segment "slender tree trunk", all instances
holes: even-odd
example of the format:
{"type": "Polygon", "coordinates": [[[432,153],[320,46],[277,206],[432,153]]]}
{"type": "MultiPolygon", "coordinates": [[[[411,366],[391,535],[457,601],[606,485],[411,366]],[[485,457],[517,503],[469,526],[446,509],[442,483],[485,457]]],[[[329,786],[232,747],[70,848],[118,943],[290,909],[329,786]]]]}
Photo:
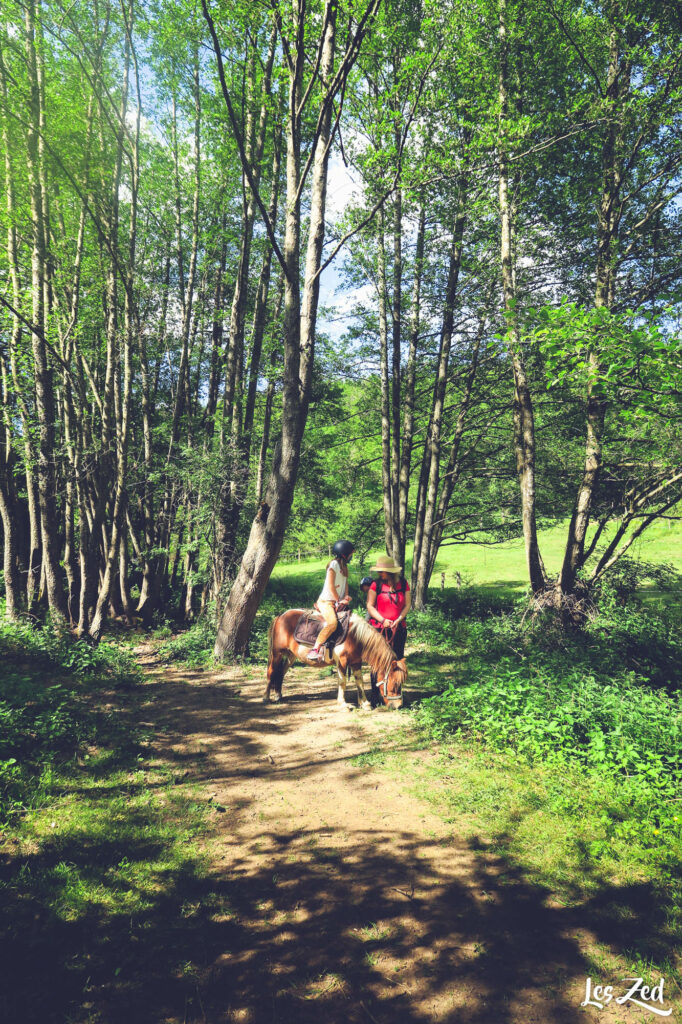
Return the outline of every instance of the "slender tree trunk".
{"type": "Polygon", "coordinates": [[[377,254],[377,280],[379,308],[380,358],[382,481],[385,548],[388,553],[393,555],[393,522],[391,468],[391,398],[389,374],[388,340],[387,289],[384,210],[382,205],[377,214],[378,233],[377,254]]]}
{"type": "MultiPolygon", "coordinates": [[[[602,149],[602,185],[597,238],[596,280],[594,308],[610,310],[614,304],[616,283],[615,258],[619,225],[619,199],[622,177],[622,98],[627,94],[630,84],[629,66],[619,69],[619,44],[618,31],[615,27],[611,29],[610,40],[607,97],[610,101],[612,114],[607,123],[606,135],[602,149]]],[[[585,540],[599,483],[603,458],[603,436],[607,404],[599,379],[602,369],[597,352],[593,348],[588,355],[588,370],[585,465],[570,523],[562,567],[557,584],[558,599],[574,591],[577,574],[585,562],[585,540]]]]}
{"type": "Polygon", "coordinates": [[[508,74],[507,0],[499,0],[499,29],[500,55],[498,88],[500,113],[500,124],[498,145],[501,264],[506,327],[514,380],[514,440],[522,509],[522,521],[527,565],[531,587],[534,594],[540,593],[547,585],[538,543],[536,521],[535,452],[535,430],[533,408],[524,362],[522,358],[516,304],[516,295],[512,240],[513,218],[509,195],[508,120],[509,115],[508,74]]]}
{"type": "Polygon", "coordinates": [[[424,513],[421,542],[415,576],[415,562],[413,558],[413,576],[415,580],[413,600],[415,608],[424,608],[428,583],[431,546],[431,532],[435,521],[440,474],[440,455],[443,413],[446,393],[449,362],[453,331],[455,303],[463,250],[463,239],[466,217],[465,213],[467,185],[464,178],[460,185],[459,209],[454,225],[442,325],[436,381],[430,425],[426,443],[426,483],[424,499],[424,513]]]}
{"type": "MultiPolygon", "coordinates": [[[[120,410],[116,427],[116,474],[109,543],[105,546],[106,556],[102,582],[89,632],[94,639],[100,639],[108,603],[118,597],[112,589],[116,573],[120,571],[120,545],[125,542],[124,529],[127,500],[128,453],[132,384],[132,354],[135,317],[133,292],[135,271],[137,232],[137,199],[139,187],[139,145],[141,116],[139,76],[135,54],[132,44],[133,0],[130,0],[127,17],[124,78],[120,113],[121,133],[126,114],[131,54],[134,61],[137,80],[137,112],[135,137],[133,146],[128,250],[126,270],[124,310],[123,376],[122,393],[119,402],[120,410]]],[[[131,615],[126,579],[119,578],[119,589],[128,599],[128,611],[131,615]]],[[[127,567],[127,549],[122,563],[127,567]]],[[[114,391],[117,396],[119,386],[116,380],[114,391]]]]}
{"type": "MultiPolygon", "coordinates": [[[[249,455],[257,386],[266,320],[272,258],[272,248],[268,246],[265,253],[257,290],[253,318],[253,326],[251,340],[251,355],[247,398],[244,413],[244,421],[242,445],[242,457],[247,459],[249,455]]],[[[281,151],[281,132],[276,130],[274,144],[271,196],[268,214],[273,227],[276,227],[277,218],[281,151]]]]}
{"type": "MultiPolygon", "coordinates": [[[[392,300],[392,356],[391,379],[391,411],[392,415],[391,434],[391,525],[392,555],[402,566],[400,535],[400,465],[401,375],[402,259],[402,194],[399,187],[395,196],[393,210],[393,277],[392,300]]],[[[400,131],[397,131],[396,146],[400,146],[400,131]]]]}
{"type": "Polygon", "coordinates": [[[425,441],[423,446],[415,509],[415,521],[411,581],[412,592],[415,590],[418,568],[424,537],[423,533],[426,501],[426,491],[428,479],[429,459],[428,439],[431,429],[431,419],[430,417],[425,441]]]}
{"type": "Polygon", "coordinates": [[[414,421],[416,361],[420,324],[420,301],[424,251],[425,221],[425,205],[422,200],[418,224],[410,324],[410,334],[405,387],[403,429],[399,483],[399,564],[405,565],[409,489],[414,421]]]}
{"type": "Polygon", "coordinates": [[[227,255],[227,215],[223,212],[221,227],[221,248],[216,278],[213,302],[213,316],[211,336],[211,355],[206,410],[206,437],[209,442],[213,439],[215,427],[215,415],[217,407],[223,356],[225,278],[227,255]]]}
{"type": "MultiPolygon", "coordinates": [[[[244,204],[240,256],[232,302],[223,405],[222,437],[224,442],[229,434],[232,465],[231,479],[224,484],[224,494],[217,526],[217,540],[220,553],[218,562],[220,577],[214,589],[220,590],[224,584],[226,574],[235,560],[235,544],[248,481],[248,452],[241,440],[243,424],[243,385],[245,320],[256,204],[255,195],[243,173],[244,204]]],[[[255,70],[255,53],[249,64],[247,91],[246,158],[250,167],[255,188],[260,184],[267,123],[268,107],[277,36],[273,29],[263,75],[262,92],[263,96],[257,124],[254,114],[255,70]]],[[[273,183],[276,210],[277,175],[273,183]]]]}
{"type": "Polygon", "coordinates": [[[31,202],[32,232],[32,321],[35,329],[31,332],[35,379],[36,410],[39,427],[38,467],[38,487],[43,558],[42,564],[50,610],[57,621],[65,621],[67,611],[59,564],[59,547],[54,458],[55,450],[55,400],[52,373],[48,360],[46,341],[47,322],[46,311],[46,233],[49,229],[45,222],[45,200],[41,183],[43,171],[40,166],[39,130],[42,118],[39,64],[42,58],[36,45],[36,0],[28,0],[26,7],[26,48],[30,95],[30,118],[27,136],[27,152],[31,202]]]}
{"type": "MultiPolygon", "coordinates": [[[[267,455],[269,450],[272,413],[275,390],[275,380],[276,352],[273,347],[270,357],[270,372],[266,392],[262,431],[257,470],[255,501],[256,509],[261,505],[265,476],[267,455]]],[[[281,274],[275,307],[273,314],[273,323],[278,324],[284,293],[284,279],[281,274]]]]}
{"type": "Polygon", "coordinates": [[[460,450],[478,364],[480,347],[486,322],[482,319],[479,331],[475,340],[469,369],[465,381],[454,435],[446,468],[442,478],[442,486],[437,510],[428,544],[428,553],[427,576],[424,588],[428,587],[442,539],[447,511],[461,470],[460,457],[460,450]]]}
{"type": "Polygon", "coordinates": [[[8,620],[13,621],[19,619],[20,599],[20,592],[18,566],[18,554],[16,541],[17,535],[16,522],[8,482],[9,473],[4,453],[0,457],[0,518],[2,522],[3,534],[3,572],[5,595],[5,613],[8,620]]]}
{"type": "MultiPolygon", "coordinates": [[[[41,560],[40,553],[40,525],[37,490],[33,468],[35,461],[30,412],[20,377],[18,362],[18,356],[22,335],[22,326],[18,315],[13,313],[11,333],[9,339],[9,363],[12,382],[21,420],[29,525],[28,549],[26,560],[26,604],[29,611],[33,611],[34,599],[38,588],[41,560]]],[[[5,185],[7,216],[7,255],[14,309],[19,310],[22,304],[22,295],[18,253],[15,202],[14,175],[9,118],[5,117],[2,122],[3,142],[5,153],[5,185]]],[[[8,110],[8,93],[5,67],[0,46],[0,87],[4,110],[8,110]]]]}
{"type": "Polygon", "coordinates": [[[16,517],[16,505],[13,482],[13,463],[11,413],[10,409],[8,371],[4,359],[0,356],[2,412],[2,425],[0,429],[0,518],[2,522],[3,544],[3,574],[5,593],[5,613],[8,620],[17,620],[20,607],[20,592],[18,562],[18,531],[16,517]]]}

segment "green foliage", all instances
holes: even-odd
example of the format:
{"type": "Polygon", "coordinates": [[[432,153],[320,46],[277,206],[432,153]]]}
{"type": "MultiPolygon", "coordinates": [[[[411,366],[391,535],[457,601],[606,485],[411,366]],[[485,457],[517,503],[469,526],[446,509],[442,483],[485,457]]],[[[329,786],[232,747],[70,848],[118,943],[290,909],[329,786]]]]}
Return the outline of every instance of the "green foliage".
{"type": "Polygon", "coordinates": [[[666,592],[678,591],[682,584],[682,575],[676,567],[669,563],[656,563],[648,561],[637,560],[624,556],[599,578],[594,588],[594,596],[602,613],[618,605],[622,606],[644,586],[651,584],[666,592]]]}
{"type": "Polygon", "coordinates": [[[187,629],[163,641],[158,649],[158,656],[166,662],[181,662],[192,668],[204,668],[213,664],[213,651],[216,635],[215,615],[204,615],[199,618],[187,629]]]}
{"type": "Polygon", "coordinates": [[[623,829],[678,827],[673,811],[682,791],[682,693],[679,689],[679,667],[682,657],[682,634],[678,626],[630,605],[625,609],[605,599],[604,609],[582,634],[568,635],[544,619],[523,626],[519,613],[480,618],[471,617],[436,626],[432,612],[417,620],[418,636],[435,649],[461,654],[463,665],[444,693],[424,701],[416,711],[420,724],[437,740],[460,734],[498,751],[511,751],[522,761],[559,770],[577,769],[610,780],[609,785],[616,786],[629,809],[623,829]]]}
{"type": "Polygon", "coordinates": [[[11,659],[28,658],[35,669],[39,667],[69,674],[83,681],[108,681],[117,686],[132,685],[140,680],[141,672],[131,652],[112,642],[94,643],[87,638],[74,639],[67,631],[53,629],[49,623],[42,627],[36,627],[27,622],[13,623],[0,621],[0,656],[6,656],[11,659]]]}
{"type": "MultiPolygon", "coordinates": [[[[645,390],[645,382],[652,386],[655,381],[659,389],[679,389],[681,340],[669,334],[660,315],[641,310],[616,312],[602,307],[585,308],[565,300],[557,307],[545,306],[538,310],[528,310],[530,320],[537,318],[539,325],[531,337],[538,343],[545,359],[549,387],[569,381],[576,383],[590,381],[616,397],[615,389],[629,383],[632,390],[645,390]]],[[[667,309],[664,314],[669,317],[671,310],[667,309]]]]}
{"type": "Polygon", "coordinates": [[[0,824],[42,803],[49,794],[57,767],[74,762],[86,744],[97,743],[115,727],[112,715],[93,706],[92,694],[107,686],[128,686],[140,678],[140,672],[129,653],[111,644],[91,645],[83,641],[73,641],[69,635],[59,635],[49,628],[35,629],[27,625],[0,624],[0,657],[3,662],[3,686],[0,698],[0,824]]]}

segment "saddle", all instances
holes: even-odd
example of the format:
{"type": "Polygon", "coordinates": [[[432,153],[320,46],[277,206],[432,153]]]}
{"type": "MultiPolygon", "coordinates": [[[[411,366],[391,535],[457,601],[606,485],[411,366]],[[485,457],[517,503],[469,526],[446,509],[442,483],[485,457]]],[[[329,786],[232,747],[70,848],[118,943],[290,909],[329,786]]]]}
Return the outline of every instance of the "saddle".
{"type": "MultiPolygon", "coordinates": [[[[294,629],[294,638],[300,645],[313,647],[320,632],[326,622],[316,611],[308,610],[301,615],[294,629]]],[[[330,653],[337,644],[341,644],[345,639],[348,633],[351,611],[347,610],[338,613],[338,626],[330,636],[326,643],[330,653]]]]}

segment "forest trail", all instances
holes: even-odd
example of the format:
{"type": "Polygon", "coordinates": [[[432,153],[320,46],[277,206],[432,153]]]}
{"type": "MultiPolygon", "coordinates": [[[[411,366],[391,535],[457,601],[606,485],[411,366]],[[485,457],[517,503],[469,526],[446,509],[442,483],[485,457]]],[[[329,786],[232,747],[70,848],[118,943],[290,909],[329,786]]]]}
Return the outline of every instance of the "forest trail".
{"type": "MultiPolygon", "coordinates": [[[[211,886],[222,894],[220,910],[206,915],[194,956],[196,997],[186,1003],[184,1020],[252,1024],[370,1024],[444,1022],[475,1024],[560,1024],[589,1020],[600,1024],[651,1017],[635,1007],[582,1010],[592,937],[578,930],[573,911],[553,901],[547,891],[487,852],[485,841],[466,841],[415,792],[429,753],[420,748],[405,715],[383,711],[343,713],[335,707],[336,683],[332,675],[296,668],[285,677],[283,703],[263,706],[264,672],[235,666],[215,673],[160,665],[149,648],[138,651],[146,673],[144,711],[156,729],[155,750],[178,767],[177,781],[213,805],[207,849],[211,886]],[[389,773],[378,765],[377,751],[400,753],[400,771],[389,773]]],[[[183,1018],[164,1014],[153,1019],[174,1022],[183,1018]]],[[[347,700],[355,700],[355,687],[348,688],[347,700]]]]}

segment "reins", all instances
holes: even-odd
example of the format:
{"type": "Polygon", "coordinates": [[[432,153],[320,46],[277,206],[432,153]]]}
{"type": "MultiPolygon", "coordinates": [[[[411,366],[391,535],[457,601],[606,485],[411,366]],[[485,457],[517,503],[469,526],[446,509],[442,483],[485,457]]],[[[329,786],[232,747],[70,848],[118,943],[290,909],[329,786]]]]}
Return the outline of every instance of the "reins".
{"type": "MultiPolygon", "coordinates": [[[[377,681],[377,688],[386,702],[395,701],[402,701],[402,694],[392,695],[388,695],[388,679],[390,672],[390,666],[388,670],[385,674],[384,679],[380,682],[377,681]]],[[[385,631],[391,631],[393,627],[389,628],[384,620],[380,625],[378,632],[383,636],[388,645],[388,641],[384,635],[385,631]]]]}

